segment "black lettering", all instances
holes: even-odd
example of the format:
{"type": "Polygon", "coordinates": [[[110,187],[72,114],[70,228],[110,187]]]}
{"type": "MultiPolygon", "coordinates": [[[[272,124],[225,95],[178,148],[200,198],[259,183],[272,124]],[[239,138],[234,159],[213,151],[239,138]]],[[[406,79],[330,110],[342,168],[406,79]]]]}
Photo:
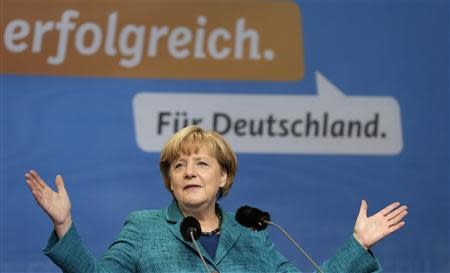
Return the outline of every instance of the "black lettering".
{"type": "Polygon", "coordinates": [[[182,112],[182,116],[184,117],[183,122],[183,127],[181,128],[187,127],[189,124],[189,120],[190,119],[186,118],[187,114],[186,112],[182,112]]]}
{"type": "Polygon", "coordinates": [[[279,125],[280,123],[280,127],[282,131],[282,132],[278,134],[279,136],[284,137],[288,135],[288,128],[286,127],[286,123],[288,123],[288,120],[286,119],[281,119],[279,125]]]}
{"type": "Polygon", "coordinates": [[[316,136],[317,138],[319,131],[319,122],[317,120],[313,120],[311,117],[311,113],[309,112],[307,113],[306,126],[305,124],[306,130],[306,136],[310,136],[310,132],[311,126],[314,126],[314,136],[316,136]]]}
{"type": "Polygon", "coordinates": [[[327,136],[328,126],[328,112],[325,112],[323,116],[323,121],[322,132],[322,136],[325,137],[327,136]]]}
{"type": "Polygon", "coordinates": [[[353,121],[349,121],[348,124],[347,136],[349,137],[353,137],[354,135],[353,128],[356,128],[356,136],[359,138],[361,135],[361,121],[355,120],[353,121]]]}
{"type": "Polygon", "coordinates": [[[227,134],[231,126],[231,119],[227,114],[223,113],[214,113],[213,116],[213,130],[220,134],[227,134]],[[221,130],[219,128],[219,119],[222,119],[225,123],[225,128],[221,130]]]}
{"type": "Polygon", "coordinates": [[[373,120],[368,121],[364,127],[365,127],[364,130],[365,136],[369,138],[375,137],[375,139],[378,135],[379,121],[379,113],[376,113],[373,120]]]}
{"type": "Polygon", "coordinates": [[[302,133],[301,132],[296,130],[296,126],[302,124],[304,120],[298,119],[294,121],[291,126],[291,131],[294,136],[301,137],[302,135],[302,133]]]}
{"type": "Polygon", "coordinates": [[[343,137],[344,135],[344,121],[342,120],[335,120],[337,121],[333,121],[331,128],[331,135],[334,137],[343,137]]]}
{"type": "Polygon", "coordinates": [[[203,119],[201,118],[193,118],[192,121],[192,125],[200,125],[198,124],[202,123],[203,119]]]}
{"type": "MultiPolygon", "coordinates": [[[[180,114],[179,112],[175,112],[174,125],[174,132],[176,132],[180,129],[182,128],[179,128],[179,118],[180,114]]],[[[187,113],[183,112],[185,116],[185,114],[187,113]]]]}
{"type": "Polygon", "coordinates": [[[242,119],[237,119],[234,125],[234,128],[236,135],[240,136],[244,136],[246,135],[245,130],[240,131],[242,130],[240,129],[244,129],[247,125],[247,124],[246,120],[242,119]]]}
{"type": "Polygon", "coordinates": [[[159,112],[158,117],[158,135],[161,135],[162,131],[162,127],[170,124],[168,123],[170,122],[163,120],[165,116],[169,116],[172,114],[169,112],[159,112]]]}
{"type": "Polygon", "coordinates": [[[264,121],[260,120],[257,122],[256,120],[250,119],[249,124],[250,122],[250,134],[251,136],[255,136],[260,135],[258,136],[263,136],[263,122],[264,121]],[[257,129],[255,128],[257,124],[258,123],[259,127],[258,125],[257,129]]]}
{"type": "Polygon", "coordinates": [[[267,121],[268,127],[268,135],[271,137],[275,136],[275,133],[273,131],[273,127],[272,127],[273,125],[276,121],[271,113],[268,117],[267,121]]]}

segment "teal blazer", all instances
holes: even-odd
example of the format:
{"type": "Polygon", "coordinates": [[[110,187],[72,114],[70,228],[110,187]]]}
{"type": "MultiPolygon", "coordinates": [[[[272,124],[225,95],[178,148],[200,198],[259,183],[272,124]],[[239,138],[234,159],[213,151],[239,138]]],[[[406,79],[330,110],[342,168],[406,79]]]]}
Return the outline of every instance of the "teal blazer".
{"type": "MultiPolygon", "coordinates": [[[[53,232],[44,250],[45,254],[66,273],[125,273],[134,272],[138,273],[161,272],[205,272],[201,261],[192,243],[184,241],[180,232],[180,224],[183,217],[175,201],[168,208],[161,210],[147,210],[134,212],[129,215],[120,234],[99,260],[89,253],[80,238],[74,224],[60,241],[53,232]]],[[[256,232],[242,226],[235,220],[233,215],[222,211],[223,220],[221,233],[215,257],[210,257],[200,244],[201,251],[208,265],[210,271],[227,272],[252,272],[256,273],[269,272],[300,272],[287,259],[276,250],[266,231],[256,232]]],[[[352,237],[338,250],[335,256],[323,263],[321,267],[324,272],[349,273],[380,272],[381,268],[375,257],[368,252],[352,237]]]]}

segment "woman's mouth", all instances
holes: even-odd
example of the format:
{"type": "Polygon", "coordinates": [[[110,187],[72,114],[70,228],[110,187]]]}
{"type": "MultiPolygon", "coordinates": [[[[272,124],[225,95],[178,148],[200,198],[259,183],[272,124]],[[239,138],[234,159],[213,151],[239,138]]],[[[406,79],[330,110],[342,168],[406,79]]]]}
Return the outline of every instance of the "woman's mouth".
{"type": "Polygon", "coordinates": [[[190,185],[186,185],[184,188],[184,190],[194,190],[198,188],[202,188],[201,187],[200,185],[192,184],[188,184],[190,185]]]}

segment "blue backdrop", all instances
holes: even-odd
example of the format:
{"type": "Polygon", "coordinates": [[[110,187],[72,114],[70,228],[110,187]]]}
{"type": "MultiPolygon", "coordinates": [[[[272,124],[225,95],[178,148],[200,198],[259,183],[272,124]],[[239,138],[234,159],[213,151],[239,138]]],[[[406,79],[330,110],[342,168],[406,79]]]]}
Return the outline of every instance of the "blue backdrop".
{"type": "MultiPolygon", "coordinates": [[[[243,94],[291,94],[316,95],[314,71],[319,70],[348,96],[392,96],[400,103],[403,149],[397,155],[333,155],[249,153],[238,153],[239,171],[230,195],[220,203],[232,212],[245,203],[271,211],[273,220],[287,228],[318,261],[326,260],[351,235],[361,199],[368,200],[370,214],[397,200],[408,205],[409,211],[404,228],[372,249],[387,272],[449,272],[449,15],[448,0],[387,1],[297,1],[301,8],[306,75],[302,80],[289,82],[249,81],[128,79],[122,78],[36,76],[1,74],[1,168],[1,272],[58,272],[57,268],[40,252],[51,231],[51,223],[36,204],[25,183],[24,172],[34,168],[52,185],[56,174],[62,174],[72,201],[74,220],[86,245],[97,256],[101,255],[118,233],[126,216],[133,210],[162,208],[169,204],[171,196],[164,187],[158,168],[159,154],[143,152],[136,143],[132,104],[133,96],[142,91],[157,92],[243,94]]],[[[312,272],[312,268],[276,230],[269,231],[280,251],[302,270],[312,272]]]]}

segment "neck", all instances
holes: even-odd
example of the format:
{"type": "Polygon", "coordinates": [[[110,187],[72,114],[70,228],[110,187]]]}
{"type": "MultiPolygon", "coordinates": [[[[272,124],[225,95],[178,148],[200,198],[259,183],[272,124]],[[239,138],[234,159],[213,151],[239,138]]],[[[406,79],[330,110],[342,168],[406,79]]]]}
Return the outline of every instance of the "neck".
{"type": "Polygon", "coordinates": [[[217,228],[219,224],[219,220],[215,212],[215,202],[213,205],[209,206],[206,208],[188,208],[184,207],[179,204],[180,211],[181,211],[184,217],[191,216],[195,217],[199,222],[201,226],[202,232],[209,232],[217,228]]]}

